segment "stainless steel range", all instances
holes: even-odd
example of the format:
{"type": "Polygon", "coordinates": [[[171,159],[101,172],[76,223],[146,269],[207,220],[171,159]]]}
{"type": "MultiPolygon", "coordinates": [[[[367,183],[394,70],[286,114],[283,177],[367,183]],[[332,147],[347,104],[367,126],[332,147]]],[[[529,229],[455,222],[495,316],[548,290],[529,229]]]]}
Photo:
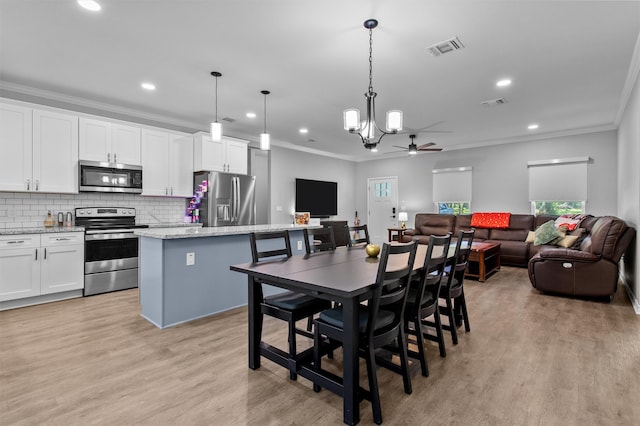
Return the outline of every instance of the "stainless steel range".
{"type": "Polygon", "coordinates": [[[84,296],[85,296],[138,287],[138,237],[133,233],[135,228],[145,228],[149,225],[135,225],[135,218],[136,213],[134,208],[110,207],[85,207],[75,209],[75,225],[85,227],[85,277],[84,296]]]}

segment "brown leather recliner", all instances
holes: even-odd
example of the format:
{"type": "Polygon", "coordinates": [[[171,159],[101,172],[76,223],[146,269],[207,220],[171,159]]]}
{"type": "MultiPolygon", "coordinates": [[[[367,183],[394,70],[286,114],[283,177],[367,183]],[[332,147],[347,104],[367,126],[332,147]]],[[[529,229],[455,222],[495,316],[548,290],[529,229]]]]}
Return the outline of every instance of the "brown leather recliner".
{"type": "Polygon", "coordinates": [[[531,258],[528,264],[529,277],[533,287],[543,292],[580,296],[613,297],[617,289],[618,275],[618,262],[635,236],[635,229],[628,227],[623,220],[609,216],[603,216],[598,219],[593,226],[589,235],[583,240],[579,250],[564,248],[546,247],[531,258]]]}

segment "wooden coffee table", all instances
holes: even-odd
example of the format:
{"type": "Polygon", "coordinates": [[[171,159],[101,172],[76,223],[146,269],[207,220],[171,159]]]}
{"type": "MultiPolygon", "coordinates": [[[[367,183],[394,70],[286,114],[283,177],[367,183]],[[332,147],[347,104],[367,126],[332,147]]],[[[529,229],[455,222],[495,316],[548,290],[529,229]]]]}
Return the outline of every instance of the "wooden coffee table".
{"type": "Polygon", "coordinates": [[[484,242],[473,242],[466,273],[465,272],[465,277],[477,278],[480,282],[484,282],[489,275],[499,270],[500,268],[500,243],[484,242]]]}

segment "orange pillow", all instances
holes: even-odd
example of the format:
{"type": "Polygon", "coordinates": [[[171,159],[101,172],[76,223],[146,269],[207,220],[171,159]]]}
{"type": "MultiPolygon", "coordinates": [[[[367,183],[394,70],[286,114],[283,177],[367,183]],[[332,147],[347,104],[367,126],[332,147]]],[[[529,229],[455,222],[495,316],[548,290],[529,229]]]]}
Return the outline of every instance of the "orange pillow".
{"type": "Polygon", "coordinates": [[[510,213],[502,212],[497,213],[473,213],[471,221],[471,227],[480,228],[508,228],[510,220],[510,213]]]}

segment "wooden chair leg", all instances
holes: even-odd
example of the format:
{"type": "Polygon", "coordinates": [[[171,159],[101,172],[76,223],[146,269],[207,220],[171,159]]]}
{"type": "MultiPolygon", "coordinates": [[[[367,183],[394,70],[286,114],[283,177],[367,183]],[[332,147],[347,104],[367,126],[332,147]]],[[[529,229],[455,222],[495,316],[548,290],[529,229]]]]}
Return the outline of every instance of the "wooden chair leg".
{"type": "MultiPolygon", "coordinates": [[[[411,379],[409,373],[409,367],[407,349],[407,343],[406,336],[403,329],[401,328],[397,339],[398,343],[401,366],[402,374],[403,378],[404,390],[406,394],[411,394],[412,390],[411,379]]],[[[424,349],[423,351],[423,357],[421,361],[425,360],[424,355],[424,349]]],[[[421,336],[417,336],[418,340],[422,340],[421,336]]],[[[428,371],[427,374],[428,377],[428,371]]]]}
{"type": "Polygon", "coordinates": [[[368,353],[367,360],[366,360],[368,379],[369,377],[369,388],[371,400],[374,421],[377,425],[382,423],[382,418],[381,407],[376,370],[375,355],[374,351],[372,347],[370,347],[368,353]]]}
{"type": "Polygon", "coordinates": [[[442,326],[439,310],[437,308],[434,314],[434,320],[439,349],[440,355],[442,357],[446,357],[446,350],[443,331],[442,326]]]}
{"type": "Polygon", "coordinates": [[[421,326],[421,319],[419,318],[419,314],[417,314],[413,321],[414,325],[416,339],[416,343],[420,359],[421,368],[421,372],[424,377],[428,377],[429,375],[428,367],[426,359],[426,355],[424,345],[424,339],[421,326]]]}
{"type": "Polygon", "coordinates": [[[470,331],[470,325],[466,304],[466,300],[464,294],[464,292],[462,292],[460,298],[460,302],[462,313],[463,320],[465,325],[465,331],[468,332],[470,331]]]}
{"type": "Polygon", "coordinates": [[[456,327],[455,314],[451,298],[446,298],[446,305],[447,314],[449,321],[449,330],[451,334],[453,344],[456,345],[458,344],[457,331],[456,327]]]}

